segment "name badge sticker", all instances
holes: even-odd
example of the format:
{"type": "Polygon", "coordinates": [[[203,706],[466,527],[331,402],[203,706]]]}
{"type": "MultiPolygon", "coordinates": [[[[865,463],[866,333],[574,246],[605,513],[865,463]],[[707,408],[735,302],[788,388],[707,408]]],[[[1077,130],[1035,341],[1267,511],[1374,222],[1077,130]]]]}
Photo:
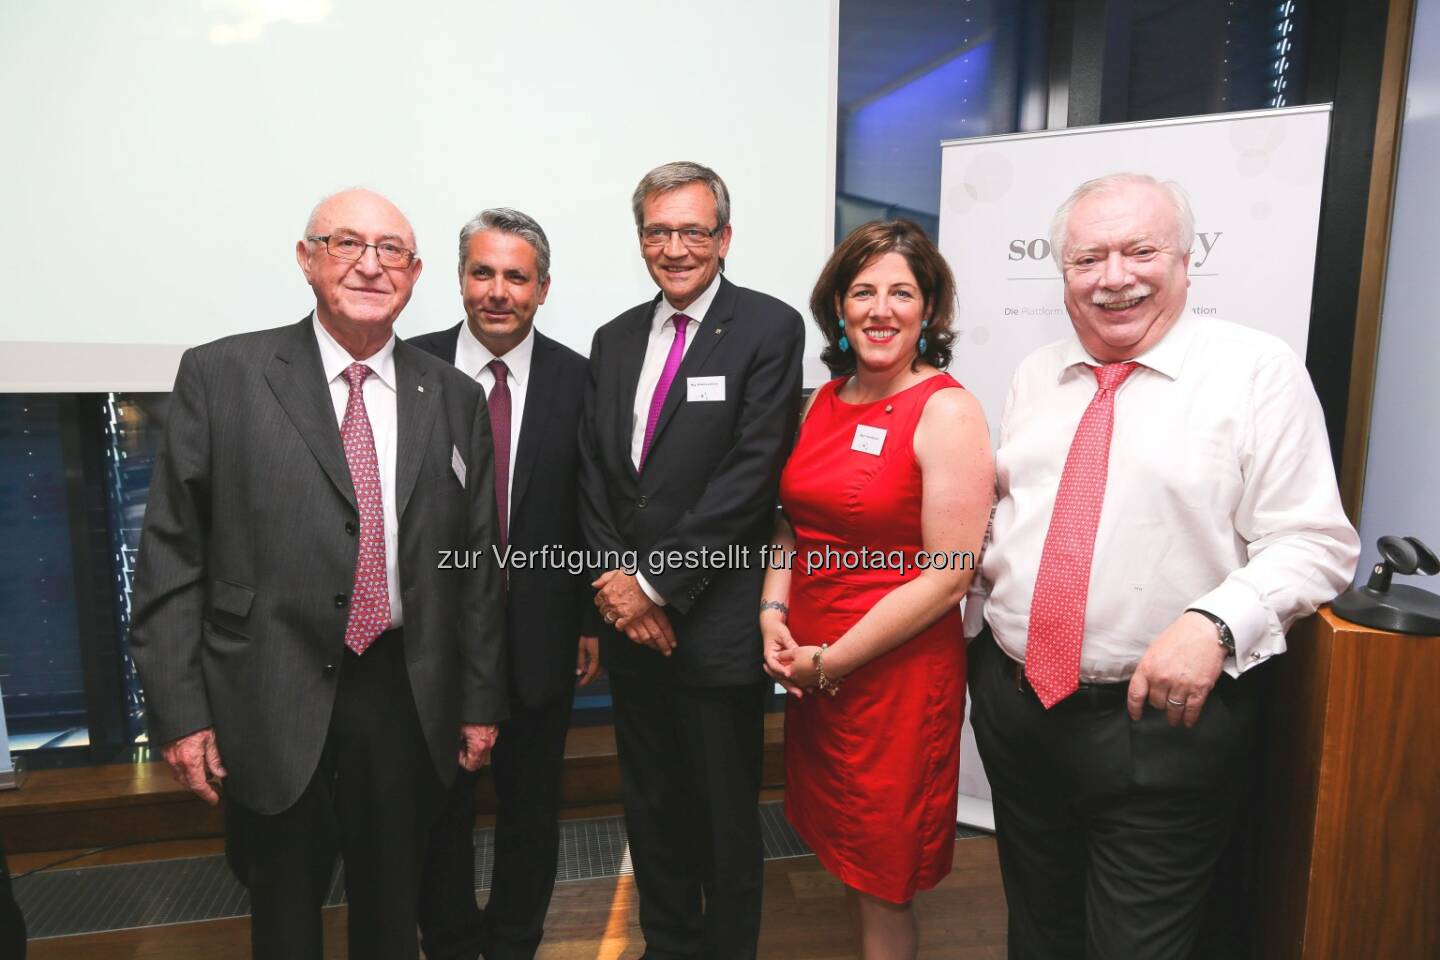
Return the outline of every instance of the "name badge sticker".
{"type": "Polygon", "coordinates": [[[851,448],[856,451],[877,456],[881,453],[887,432],[885,428],[875,427],[862,424],[857,425],[851,448]]]}
{"type": "Polygon", "coordinates": [[[721,375],[708,377],[687,377],[687,402],[723,402],[725,398],[725,377],[721,375]]]}
{"type": "Polygon", "coordinates": [[[454,472],[462,487],[465,487],[466,477],[466,466],[458,450],[458,447],[452,445],[452,456],[451,465],[454,472]]]}

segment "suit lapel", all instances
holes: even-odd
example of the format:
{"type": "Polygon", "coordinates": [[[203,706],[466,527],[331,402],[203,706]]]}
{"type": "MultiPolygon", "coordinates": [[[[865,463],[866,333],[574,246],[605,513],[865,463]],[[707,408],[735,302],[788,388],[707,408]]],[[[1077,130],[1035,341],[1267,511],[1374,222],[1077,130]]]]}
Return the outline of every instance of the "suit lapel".
{"type": "Polygon", "coordinates": [[[278,402],[338,492],[355,508],[356,501],[336,419],[334,407],[321,363],[311,321],[308,316],[294,327],[266,368],[265,377],[278,402]]]}
{"type": "Polygon", "coordinates": [[[548,386],[554,382],[552,374],[554,343],[537,331],[527,385],[518,448],[515,452],[515,466],[513,488],[509,493],[509,506],[513,529],[513,520],[517,515],[543,443],[544,429],[552,411],[555,391],[548,386]]]}
{"type": "Polygon", "coordinates": [[[679,369],[667,392],[651,445],[652,452],[666,427],[683,401],[687,390],[685,382],[688,377],[698,375],[703,369],[707,358],[724,335],[726,325],[732,320],[736,298],[733,285],[722,278],[720,286],[703,322],[695,332],[693,341],[686,351],[679,369]]]}
{"type": "Polygon", "coordinates": [[[619,408],[616,412],[616,425],[620,447],[624,454],[623,458],[633,476],[637,475],[630,457],[633,429],[633,415],[639,378],[644,361],[655,307],[661,297],[658,293],[650,304],[636,307],[629,323],[620,340],[618,355],[620,393],[619,408]]]}
{"type": "Polygon", "coordinates": [[[453,366],[455,363],[458,351],[458,340],[461,327],[464,321],[444,332],[443,339],[445,354],[441,357],[453,366]]]}
{"type": "Polygon", "coordinates": [[[415,361],[411,355],[412,347],[397,342],[394,354],[397,388],[397,422],[396,509],[397,517],[402,517],[414,488],[423,461],[426,444],[439,404],[442,387],[436,378],[430,376],[428,369],[415,361]]]}

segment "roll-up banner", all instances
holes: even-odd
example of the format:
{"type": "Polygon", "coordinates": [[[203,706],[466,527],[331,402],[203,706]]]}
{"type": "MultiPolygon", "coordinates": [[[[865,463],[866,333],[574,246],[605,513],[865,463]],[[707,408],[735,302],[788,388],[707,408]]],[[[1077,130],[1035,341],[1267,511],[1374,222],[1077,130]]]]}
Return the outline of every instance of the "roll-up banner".
{"type": "MultiPolygon", "coordinates": [[[[1059,272],[1051,256],[1049,232],[1054,211],[1081,182],[1113,172],[1137,172],[1180,183],[1191,198],[1196,230],[1189,267],[1191,281],[1186,310],[1260,328],[1280,337],[1303,358],[1306,350],[1316,245],[1331,106],[1327,104],[942,142],[940,247],[957,277],[958,305],[952,374],[980,400],[995,438],[1011,375],[1021,359],[1037,348],[1071,334],[1059,272]]],[[[990,793],[967,718],[962,743],[959,821],[993,830],[990,793]]]]}

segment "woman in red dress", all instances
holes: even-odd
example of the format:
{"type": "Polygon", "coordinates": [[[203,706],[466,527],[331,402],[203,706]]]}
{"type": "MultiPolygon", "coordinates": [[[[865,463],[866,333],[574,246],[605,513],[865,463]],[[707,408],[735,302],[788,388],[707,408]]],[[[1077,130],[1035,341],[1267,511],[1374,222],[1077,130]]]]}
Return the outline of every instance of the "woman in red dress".
{"type": "Polygon", "coordinates": [[[777,529],[760,612],[767,672],[790,691],[786,715],[786,816],[826,868],[857,894],[861,945],[866,959],[915,957],[918,938],[911,902],[916,891],[933,887],[949,872],[952,863],[965,677],[965,650],[959,611],[987,526],[993,490],[993,465],[984,415],[977,401],[947,374],[955,299],[953,275],[932,243],[915,223],[899,220],[864,224],[837,247],[816,284],[810,307],[829,344],[822,357],[836,377],[813,394],[781,481],[782,516],[777,529]]]}

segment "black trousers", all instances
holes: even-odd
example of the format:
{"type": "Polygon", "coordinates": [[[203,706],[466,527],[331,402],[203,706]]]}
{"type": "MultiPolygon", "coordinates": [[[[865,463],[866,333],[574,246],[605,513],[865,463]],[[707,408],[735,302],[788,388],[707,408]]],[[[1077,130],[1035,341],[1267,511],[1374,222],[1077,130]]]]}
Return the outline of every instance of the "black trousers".
{"type": "Polygon", "coordinates": [[[558,865],[560,804],[565,742],[574,698],[567,696],[536,709],[523,708],[501,724],[491,763],[498,802],[495,830],[494,865],[489,900],[484,912],[476,905],[474,832],[476,809],[475,790],[480,774],[460,771],[450,792],[444,812],[431,829],[421,884],[419,914],[424,952],[428,960],[504,960],[533,957],[542,938],[545,918],[552,895],[558,865]]]}
{"type": "Polygon", "coordinates": [[[322,956],[321,910],[338,852],[344,857],[350,957],[354,960],[401,960],[417,958],[416,907],[420,870],[429,828],[444,802],[444,787],[433,767],[410,690],[400,629],[383,634],[363,655],[343,653],[336,699],[321,760],[311,781],[294,806],[276,815],[261,815],[226,797],[226,853],[232,869],[251,895],[253,958],[315,960],[322,956]]]}
{"type": "Polygon", "coordinates": [[[1009,910],[1009,955],[1012,960],[1136,960],[1188,960],[1204,954],[1201,935],[1215,868],[1232,830],[1239,801],[1247,792],[1264,676],[1221,677],[1194,728],[1169,727],[1163,712],[1147,707],[1139,723],[1131,721],[1125,707],[1125,683],[1082,689],[1047,712],[1026,683],[1016,682],[1015,663],[997,647],[987,628],[969,647],[972,724],[993,796],[1000,864],[1009,910]]]}
{"type": "Polygon", "coordinates": [[[630,853],[639,900],[640,921],[649,960],[702,957],[709,960],[755,957],[759,933],[763,876],[763,849],[758,808],[763,746],[763,711],[767,682],[737,687],[699,687],[664,684],[612,673],[613,711],[630,853]]]}

